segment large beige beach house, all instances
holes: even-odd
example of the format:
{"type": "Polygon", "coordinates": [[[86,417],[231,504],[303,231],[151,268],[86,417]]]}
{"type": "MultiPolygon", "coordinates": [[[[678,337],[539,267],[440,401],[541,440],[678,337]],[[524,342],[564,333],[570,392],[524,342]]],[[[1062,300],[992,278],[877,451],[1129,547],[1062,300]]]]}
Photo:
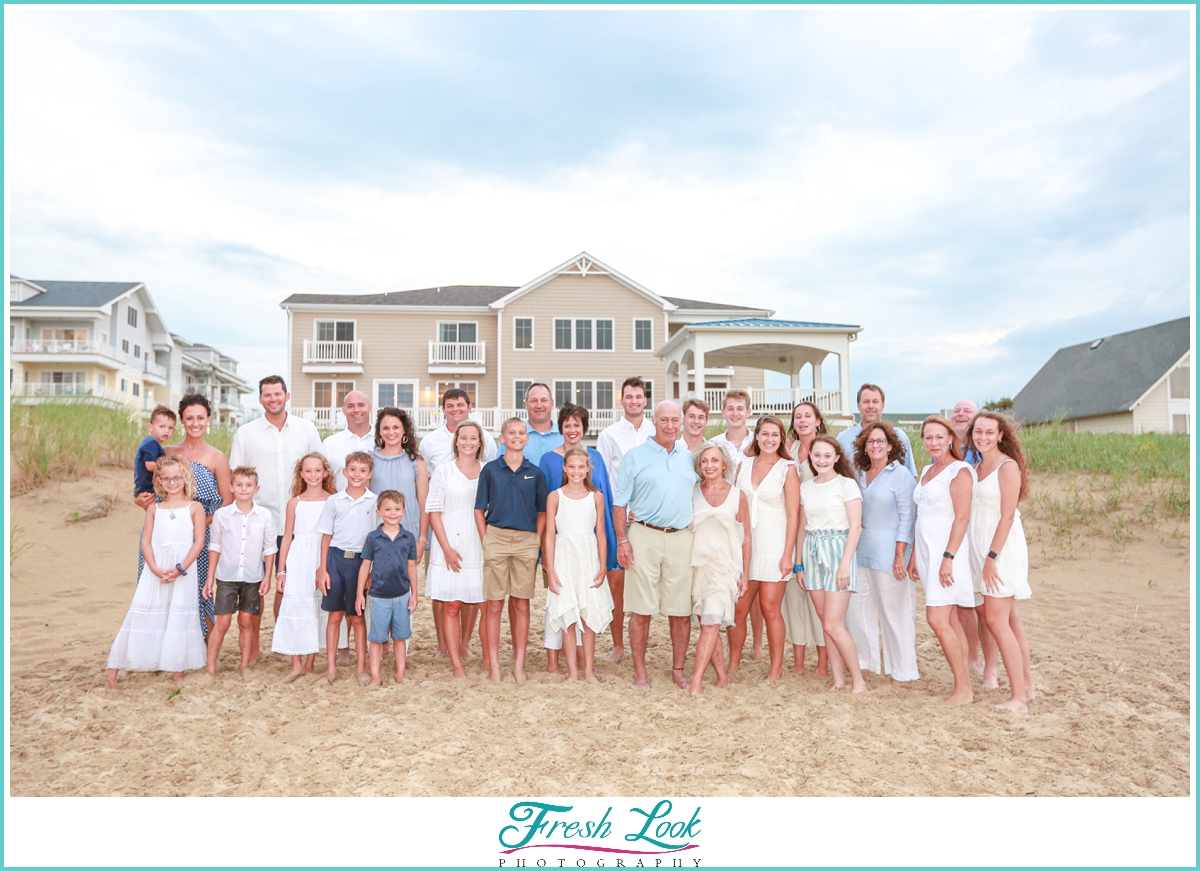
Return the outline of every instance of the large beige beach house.
{"type": "Polygon", "coordinates": [[[756,413],[787,411],[799,399],[812,398],[833,418],[851,415],[848,350],[860,326],[776,320],[771,309],[658,294],[584,252],[520,287],[455,285],[364,295],[295,293],[280,303],[288,317],[289,384],[293,411],[327,429],[344,425],[339,410],[346,392],[357,389],[369,394],[376,408],[391,404],[411,410],[421,433],[440,425],[439,396],[450,387],[463,388],[472,398],[477,419],[492,430],[507,416],[522,415],[524,392],[535,381],[551,385],[557,407],[569,402],[590,408],[593,433],[619,418],[621,383],[634,374],[646,380],[651,402],[701,393],[718,412],[723,392],[733,386],[750,389],[756,413]],[[838,379],[830,388],[823,385],[822,368],[830,354],[837,356],[838,379]],[[788,374],[790,387],[767,387],[767,370],[788,374]]]}

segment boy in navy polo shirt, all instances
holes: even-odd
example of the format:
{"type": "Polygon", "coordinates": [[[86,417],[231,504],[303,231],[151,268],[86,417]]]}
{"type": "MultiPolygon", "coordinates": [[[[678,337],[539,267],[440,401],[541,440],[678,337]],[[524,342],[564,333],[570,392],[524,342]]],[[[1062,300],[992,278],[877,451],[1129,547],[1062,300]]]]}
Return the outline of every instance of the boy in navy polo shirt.
{"type": "Polygon", "coordinates": [[[157,461],[166,454],[163,446],[172,436],[176,427],[177,418],[175,412],[166,406],[159,403],[153,410],[147,426],[149,434],[140,444],[135,455],[134,468],[135,476],[135,497],[143,493],[154,493],[153,475],[157,467],[157,461]]]}
{"type": "Polygon", "coordinates": [[[411,616],[418,606],[418,594],[411,581],[416,577],[416,542],[414,536],[399,525],[405,511],[405,496],[395,490],[385,490],[377,497],[377,511],[383,524],[368,534],[362,548],[362,561],[358,577],[356,606],[360,612],[366,608],[365,598],[369,589],[370,625],[368,636],[370,644],[370,687],[380,687],[381,681],[380,672],[384,649],[390,633],[395,659],[395,679],[398,684],[404,680],[406,663],[406,640],[411,637],[411,616]]]}
{"type": "Polygon", "coordinates": [[[506,597],[511,595],[513,607],[510,612],[515,675],[518,685],[526,682],[524,669],[530,614],[529,604],[535,590],[535,575],[541,537],[544,530],[547,486],[544,474],[524,457],[523,451],[528,439],[524,421],[519,418],[509,418],[502,427],[501,440],[505,447],[505,454],[484,466],[479,477],[475,508],[476,524],[483,543],[483,571],[484,615],[480,627],[485,666],[494,682],[500,682],[498,651],[501,618],[506,597]]]}

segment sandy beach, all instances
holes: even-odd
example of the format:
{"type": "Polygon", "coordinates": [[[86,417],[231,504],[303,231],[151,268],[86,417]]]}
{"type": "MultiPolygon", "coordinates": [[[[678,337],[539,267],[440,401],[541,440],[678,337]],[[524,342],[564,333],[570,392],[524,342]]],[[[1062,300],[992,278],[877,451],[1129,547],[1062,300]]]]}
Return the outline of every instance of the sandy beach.
{"type": "MultiPolygon", "coordinates": [[[[545,590],[534,600],[529,684],[487,683],[474,660],[465,680],[453,681],[448,663],[434,660],[434,636],[428,599],[417,612],[406,683],[368,691],[347,678],[323,690],[310,678],[282,686],[285,664],[268,655],[242,681],[235,672],[236,626],[227,637],[219,679],[190,674],[178,693],[168,674],[135,674],[108,692],[102,678],[108,650],[133,595],[141,512],[128,497],[128,472],[103,468],[96,477],[52,484],[10,500],[16,556],[10,574],[11,786],[15,796],[282,796],[639,795],[651,779],[660,793],[683,796],[1187,795],[1189,768],[1189,567],[1187,540],[1169,537],[1176,524],[1146,525],[1119,551],[1101,539],[1079,541],[1070,554],[1045,549],[1030,523],[1033,599],[1020,606],[1031,640],[1037,698],[1025,717],[993,709],[1008,693],[975,685],[976,704],[952,708],[941,704],[952,678],[918,606],[918,651],[922,680],[902,687],[868,673],[869,694],[825,693],[828,680],[815,678],[811,648],[808,675],[792,677],[789,651],[781,684],[765,685],[766,663],[746,661],[728,689],[716,689],[710,670],[704,698],[694,699],[671,684],[666,619],[653,621],[649,662],[654,687],[647,695],[632,688],[630,662],[598,664],[600,684],[562,686],[546,669],[540,638],[545,590]],[[99,519],[70,521],[110,496],[116,501],[99,519]]],[[[269,649],[272,619],[264,617],[263,649],[269,649]]]]}

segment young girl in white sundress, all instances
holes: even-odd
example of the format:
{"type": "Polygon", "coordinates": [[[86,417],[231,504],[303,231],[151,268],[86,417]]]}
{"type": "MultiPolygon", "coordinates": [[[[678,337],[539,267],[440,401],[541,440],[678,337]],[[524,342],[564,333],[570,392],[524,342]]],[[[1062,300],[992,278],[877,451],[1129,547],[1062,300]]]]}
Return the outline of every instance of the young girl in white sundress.
{"type": "Polygon", "coordinates": [[[963,459],[952,424],[944,418],[936,415],[926,418],[921,427],[922,442],[933,463],[921,470],[913,496],[917,509],[913,547],[908,569],[911,578],[922,583],[925,596],[927,621],[937,636],[954,677],[954,689],[946,701],[950,704],[966,704],[973,700],[968,668],[966,634],[958,616],[958,609],[975,607],[967,534],[975,473],[963,459]]]}
{"type": "Polygon", "coordinates": [[[561,631],[568,675],[563,682],[577,681],[579,673],[576,639],[576,625],[583,629],[583,673],[588,683],[597,683],[594,668],[596,635],[605,631],[611,622],[614,603],[606,578],[607,548],[603,495],[592,484],[589,455],[584,447],[574,447],[565,451],[563,467],[564,485],[547,497],[546,514],[553,522],[547,524],[543,546],[543,559],[548,585],[547,609],[551,631],[561,631]]]}
{"type": "Polygon", "coordinates": [[[752,534],[746,495],[731,483],[734,464],[728,449],[714,439],[703,443],[693,456],[696,471],[700,478],[693,491],[693,543],[691,557],[693,571],[692,594],[693,616],[699,618],[701,629],[696,651],[694,673],[690,683],[692,696],[701,696],[703,676],[710,662],[717,674],[717,686],[724,687],[729,685],[719,631],[734,624],[737,600],[747,592],[752,551],[752,534]]]}
{"type": "Polygon", "coordinates": [[[859,663],[856,645],[844,623],[851,595],[857,591],[855,552],[861,533],[862,495],[848,461],[838,440],[828,435],[818,435],[809,448],[809,462],[817,475],[801,485],[801,524],[797,545],[802,557],[796,576],[801,585],[808,591],[820,617],[834,681],[831,690],[844,687],[843,664],[850,673],[853,694],[866,690],[859,663]]]}
{"type": "Polygon", "coordinates": [[[325,457],[319,452],[312,452],[301,458],[295,465],[291,498],[286,506],[285,525],[279,557],[280,568],[277,572],[277,592],[283,596],[272,639],[272,651],[291,657],[292,668],[282,682],[291,683],[303,674],[314,674],[314,657],[320,648],[321,631],[315,581],[320,552],[321,534],[315,530],[326,500],[336,493],[335,478],[325,457]]]}
{"type": "Polygon", "coordinates": [[[129,611],[114,641],[107,664],[106,685],[115,689],[119,671],[170,671],[176,681],[182,680],[184,672],[204,667],[207,655],[199,617],[199,605],[194,582],[186,578],[204,547],[206,525],[204,507],[195,500],[196,484],[189,464],[177,456],[169,455],[160,459],[153,476],[154,492],[162,501],[148,506],[141,541],[144,564],[129,611]]]}
{"type": "Polygon", "coordinates": [[[1017,502],[1028,496],[1028,475],[1024,454],[1012,424],[1000,414],[985,411],[977,414],[970,425],[969,436],[981,458],[975,471],[978,479],[973,489],[969,530],[970,555],[976,603],[982,599],[984,619],[998,646],[1010,680],[1010,700],[996,706],[1021,713],[1027,712],[1026,702],[1034,697],[1028,640],[1017,612],[1016,600],[1031,598],[1028,576],[1028,551],[1017,502]]]}

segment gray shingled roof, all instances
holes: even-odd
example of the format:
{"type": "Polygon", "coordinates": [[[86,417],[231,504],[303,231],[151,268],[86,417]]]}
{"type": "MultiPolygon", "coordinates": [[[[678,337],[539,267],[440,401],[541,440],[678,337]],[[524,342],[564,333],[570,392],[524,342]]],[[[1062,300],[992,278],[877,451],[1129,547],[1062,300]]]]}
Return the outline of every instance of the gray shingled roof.
{"type": "MultiPolygon", "coordinates": [[[[429,288],[377,294],[352,295],[342,294],[293,294],[283,301],[280,305],[305,304],[356,306],[362,305],[379,306],[385,305],[408,306],[487,306],[516,289],[510,286],[444,286],[440,288],[429,288]]],[[[714,303],[671,297],[662,297],[682,309],[703,310],[760,311],[765,309],[714,303]]]]}
{"type": "Polygon", "coordinates": [[[77,307],[94,308],[102,305],[138,286],[142,282],[95,282],[73,281],[47,281],[27,279],[33,284],[45,289],[46,293],[41,293],[24,301],[11,303],[13,308],[30,307],[77,307]]]}
{"type": "Polygon", "coordinates": [[[1128,411],[1191,347],[1190,318],[1185,317],[1143,328],[1106,337],[1093,349],[1094,340],[1059,349],[1014,398],[1014,417],[1027,423],[1047,422],[1061,415],[1065,420],[1128,411]]]}
{"type": "Polygon", "coordinates": [[[663,296],[662,298],[684,310],[742,311],[764,311],[766,307],[752,307],[706,302],[683,298],[663,296]]]}

